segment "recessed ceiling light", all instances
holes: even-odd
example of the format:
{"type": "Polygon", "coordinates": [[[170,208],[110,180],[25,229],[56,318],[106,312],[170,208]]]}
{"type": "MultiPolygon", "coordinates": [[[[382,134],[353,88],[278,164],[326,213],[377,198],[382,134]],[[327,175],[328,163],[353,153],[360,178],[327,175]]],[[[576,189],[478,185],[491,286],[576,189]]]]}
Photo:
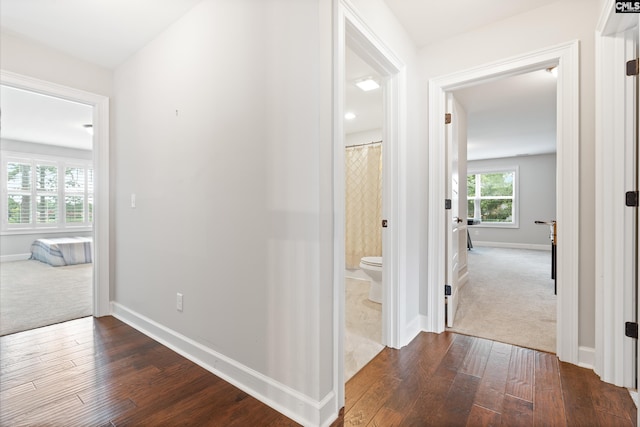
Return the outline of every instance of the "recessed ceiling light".
{"type": "Polygon", "coordinates": [[[356,118],[356,115],[352,112],[346,112],[344,116],[345,119],[348,120],[352,120],[356,118]]]}
{"type": "Polygon", "coordinates": [[[370,91],[376,89],[380,87],[379,83],[372,78],[370,77],[360,80],[355,83],[361,90],[366,91],[370,91]]]}

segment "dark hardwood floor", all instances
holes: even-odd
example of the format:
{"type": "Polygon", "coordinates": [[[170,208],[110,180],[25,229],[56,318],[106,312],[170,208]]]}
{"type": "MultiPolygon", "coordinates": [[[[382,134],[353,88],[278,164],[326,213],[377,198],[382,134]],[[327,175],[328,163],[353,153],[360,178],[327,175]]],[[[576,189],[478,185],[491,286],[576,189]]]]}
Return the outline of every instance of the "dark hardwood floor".
{"type": "Polygon", "coordinates": [[[422,333],[402,350],[385,349],[346,384],[346,405],[340,419],[332,426],[589,426],[636,426],[636,408],[627,390],[601,382],[592,371],[558,361],[555,355],[473,337],[446,332],[441,334],[422,333]]]}
{"type": "MultiPolygon", "coordinates": [[[[205,426],[292,426],[297,424],[238,389],[114,318],[106,317],[98,319],[85,318],[0,338],[0,426],[171,426],[182,425],[205,426]]],[[[400,350],[386,349],[346,384],[346,408],[333,426],[464,426],[488,425],[635,426],[636,409],[626,390],[603,383],[589,370],[558,362],[554,355],[452,333],[434,334],[422,333],[408,346],[400,350]]]]}

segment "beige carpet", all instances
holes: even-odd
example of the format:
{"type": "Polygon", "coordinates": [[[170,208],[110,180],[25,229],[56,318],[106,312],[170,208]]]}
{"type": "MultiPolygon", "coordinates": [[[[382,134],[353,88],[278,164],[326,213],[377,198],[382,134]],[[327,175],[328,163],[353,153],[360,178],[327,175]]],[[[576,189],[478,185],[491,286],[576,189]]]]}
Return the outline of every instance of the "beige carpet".
{"type": "Polygon", "coordinates": [[[92,314],[92,290],[93,264],[87,264],[59,267],[53,267],[38,261],[31,260],[0,263],[0,336],[87,316],[92,314]]]}
{"type": "Polygon", "coordinates": [[[382,329],[382,305],[373,302],[368,299],[369,281],[346,278],[345,283],[346,292],[345,309],[345,320],[346,324],[345,337],[345,365],[344,369],[345,381],[349,379],[379,353],[384,347],[381,343],[382,329]]]}
{"type": "Polygon", "coordinates": [[[481,247],[477,246],[469,252],[469,280],[461,291],[459,304],[452,331],[539,350],[555,353],[556,343],[556,305],[557,299],[554,293],[554,283],[550,276],[551,255],[549,251],[481,247]]]}

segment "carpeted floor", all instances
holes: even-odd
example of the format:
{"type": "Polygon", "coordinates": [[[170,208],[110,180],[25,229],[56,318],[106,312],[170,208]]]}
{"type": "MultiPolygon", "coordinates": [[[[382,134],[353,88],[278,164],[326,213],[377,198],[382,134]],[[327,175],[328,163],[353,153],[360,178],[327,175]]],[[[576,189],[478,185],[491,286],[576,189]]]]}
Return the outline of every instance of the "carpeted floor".
{"type": "Polygon", "coordinates": [[[550,276],[551,254],[547,251],[482,247],[477,246],[469,252],[469,281],[461,290],[458,309],[452,331],[539,350],[555,353],[556,345],[556,307],[557,299],[554,293],[554,283],[550,276]]]}
{"type": "Polygon", "coordinates": [[[47,264],[32,260],[0,263],[0,336],[87,316],[92,314],[92,288],[93,264],[87,264],[59,267],[53,267],[47,264]]]}
{"type": "Polygon", "coordinates": [[[345,381],[349,379],[380,352],[385,347],[381,344],[382,328],[382,305],[373,302],[368,299],[369,288],[370,284],[368,280],[362,280],[346,278],[345,283],[346,292],[345,311],[346,322],[345,339],[345,365],[344,369],[345,381]]]}

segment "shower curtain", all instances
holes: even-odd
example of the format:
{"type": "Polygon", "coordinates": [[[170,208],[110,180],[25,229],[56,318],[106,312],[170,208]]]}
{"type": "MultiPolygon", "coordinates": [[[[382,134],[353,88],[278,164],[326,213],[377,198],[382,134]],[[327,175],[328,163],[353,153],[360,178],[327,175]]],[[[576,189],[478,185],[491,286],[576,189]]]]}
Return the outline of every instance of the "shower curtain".
{"type": "Polygon", "coordinates": [[[360,146],[346,147],[345,161],[346,183],[346,239],[345,243],[346,255],[346,267],[350,269],[357,269],[363,256],[382,256],[382,232],[381,228],[382,212],[382,149],[381,143],[373,143],[360,146]]]}

